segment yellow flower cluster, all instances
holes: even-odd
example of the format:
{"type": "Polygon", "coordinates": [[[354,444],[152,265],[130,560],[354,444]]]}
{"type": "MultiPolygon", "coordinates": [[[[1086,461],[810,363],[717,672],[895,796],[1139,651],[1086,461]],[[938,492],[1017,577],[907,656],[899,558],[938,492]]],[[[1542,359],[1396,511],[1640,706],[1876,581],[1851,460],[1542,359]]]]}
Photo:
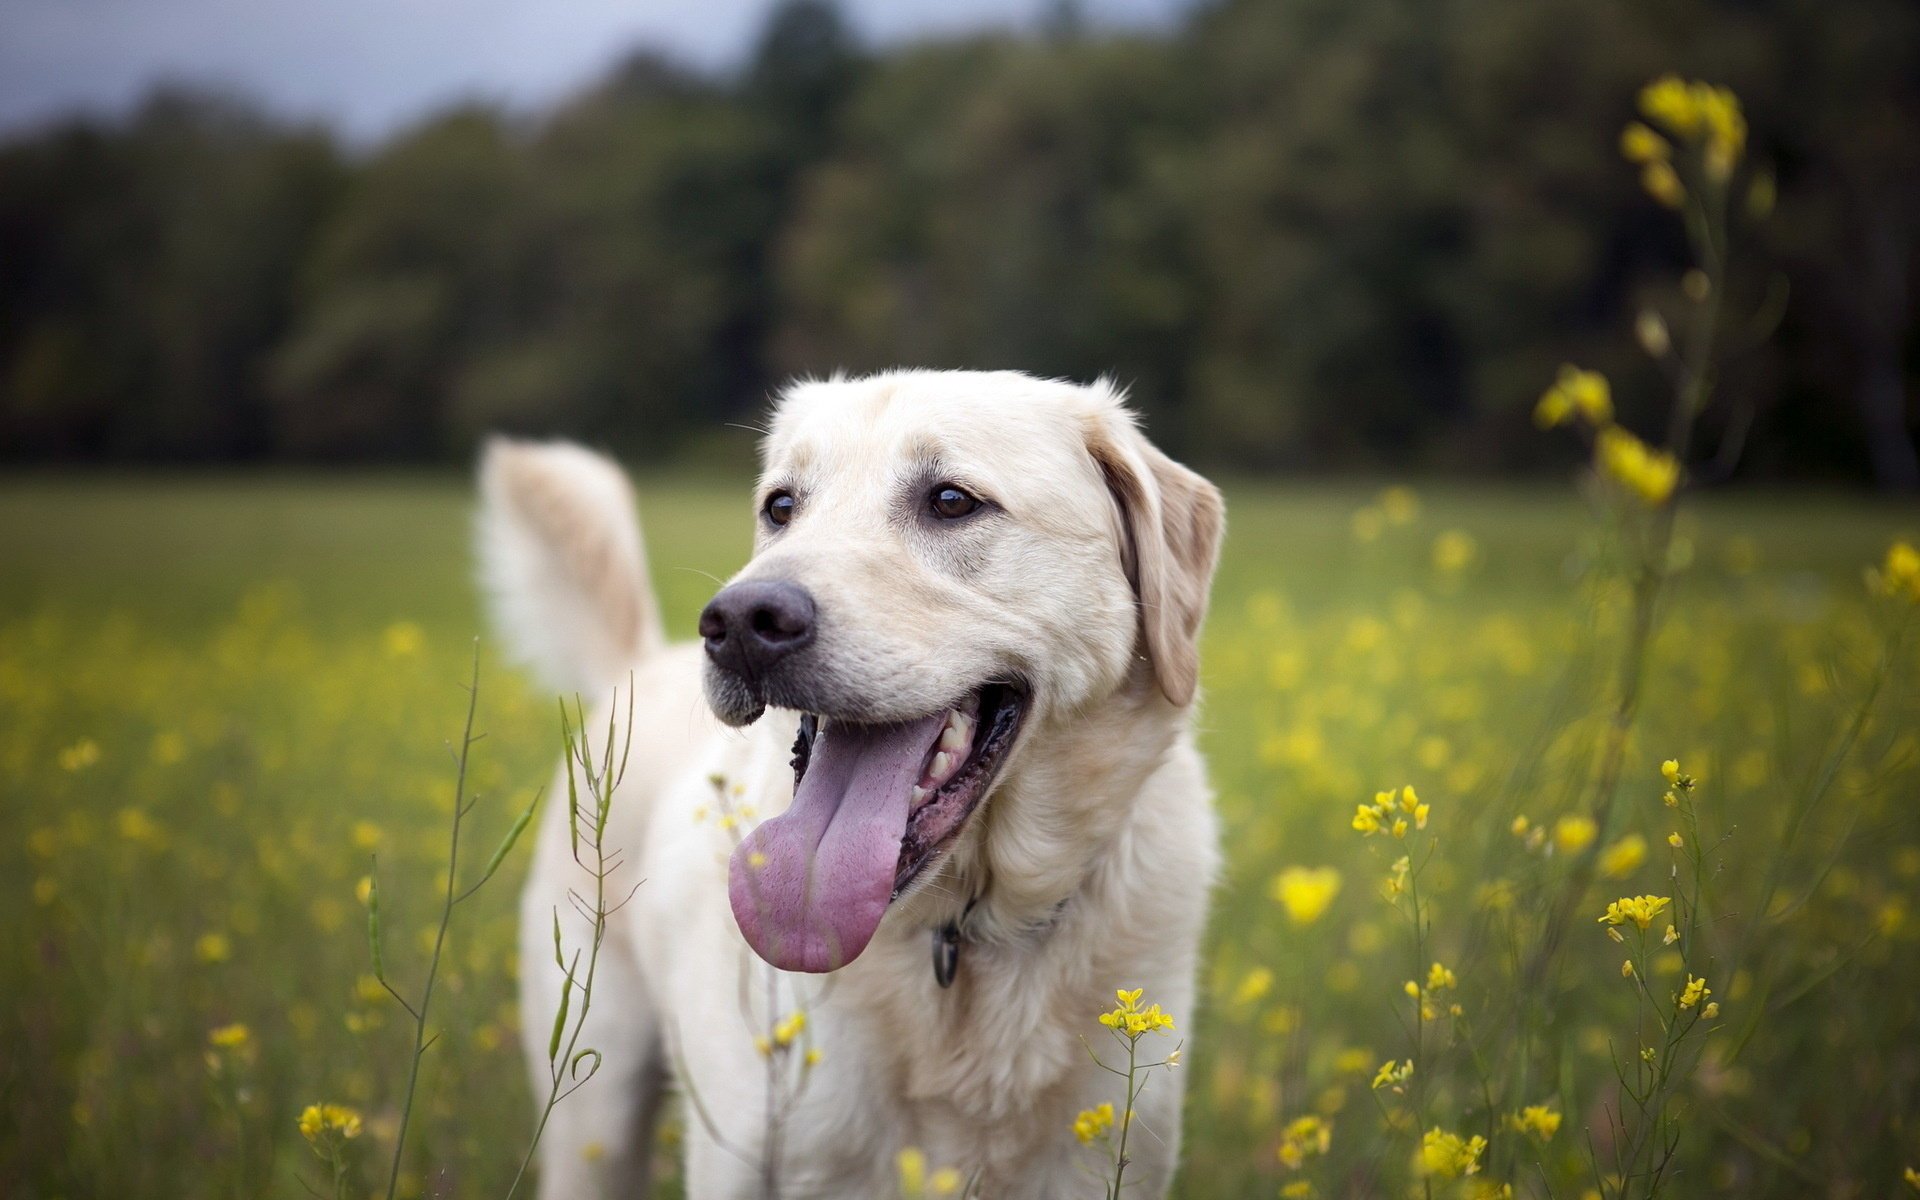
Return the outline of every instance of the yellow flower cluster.
{"type": "MultiPolygon", "coordinates": [[[[1745,150],[1748,131],[1740,102],[1730,89],[1667,75],[1642,88],[1638,101],[1642,115],[1682,142],[1701,145],[1705,172],[1718,184],[1727,181],[1745,150]]],[[[1677,207],[1681,192],[1671,164],[1672,146],[1654,130],[1635,122],[1622,131],[1622,154],[1648,171],[1642,178],[1647,190],[1664,203],[1677,207]],[[1665,171],[1657,182],[1652,175],[1661,166],[1665,171]]]]}
{"type": "Polygon", "coordinates": [[[1156,1003],[1144,1009],[1138,1006],[1144,990],[1138,988],[1130,990],[1116,990],[1116,997],[1120,1004],[1114,1009],[1099,1016],[1100,1024],[1123,1034],[1130,1040],[1135,1040],[1147,1033],[1172,1029],[1176,1023],[1171,1015],[1162,1011],[1160,1005],[1156,1003]]]}
{"type": "Polygon", "coordinates": [[[332,1134],[347,1139],[357,1138],[363,1131],[361,1115],[351,1107],[330,1103],[308,1105],[302,1112],[297,1123],[300,1133],[311,1143],[317,1144],[332,1134]]]}
{"type": "Polygon", "coordinates": [[[1625,897],[1609,903],[1607,910],[1599,919],[1600,923],[1612,926],[1619,926],[1631,922],[1641,930],[1646,930],[1660,914],[1666,910],[1670,903],[1670,897],[1641,896],[1625,897]]]}
{"type": "Polygon", "coordinates": [[[923,1151],[915,1147],[907,1147],[900,1151],[896,1159],[900,1194],[908,1200],[917,1200],[925,1196],[949,1196],[958,1195],[965,1181],[959,1171],[951,1167],[940,1168],[929,1172],[927,1159],[923,1151]]]}
{"type": "Polygon", "coordinates": [[[1370,1086],[1375,1091],[1387,1086],[1396,1091],[1402,1091],[1405,1084],[1414,1073],[1414,1065],[1411,1059],[1398,1063],[1390,1059],[1380,1066],[1370,1086]]]}
{"type": "Polygon", "coordinates": [[[1425,830],[1430,814],[1430,806],[1420,801],[1414,788],[1410,783],[1397,791],[1389,790],[1377,792],[1372,805],[1360,804],[1352,821],[1352,828],[1366,836],[1389,831],[1394,838],[1404,838],[1409,830],[1409,817],[1413,828],[1425,830]]]}
{"type": "Polygon", "coordinates": [[[1677,1001],[1678,1008],[1684,1011],[1693,1008],[1712,994],[1704,978],[1695,978],[1689,972],[1685,986],[1677,1001]]]}
{"type": "Polygon", "coordinates": [[[1607,426],[1597,434],[1596,456],[1603,473],[1653,507],[1663,504],[1674,492],[1680,477],[1680,464],[1670,453],[1650,447],[1634,434],[1618,426],[1607,426]]]}
{"type": "Polygon", "coordinates": [[[1869,589],[1876,594],[1920,604],[1920,552],[1907,542],[1896,542],[1889,548],[1882,567],[1868,572],[1869,589]]]}
{"type": "Polygon", "coordinates": [[[1308,1115],[1297,1118],[1285,1127],[1277,1153],[1280,1162],[1289,1169],[1299,1169],[1310,1156],[1326,1154],[1331,1147],[1332,1124],[1319,1116],[1308,1115]]]}
{"type": "Polygon", "coordinates": [[[241,1049],[249,1043],[251,1036],[248,1026],[242,1023],[234,1023],[213,1029],[209,1034],[209,1044],[220,1049],[241,1049]]]}
{"type": "Polygon", "coordinates": [[[1664,760],[1661,766],[1661,774],[1669,786],[1669,790],[1663,795],[1663,803],[1671,809],[1679,806],[1681,795],[1692,791],[1699,782],[1697,777],[1682,770],[1677,759],[1664,760]]]}
{"type": "Polygon", "coordinates": [[[1517,1112],[1509,1114],[1503,1120],[1508,1128],[1517,1132],[1530,1133],[1545,1141],[1553,1137],[1562,1123],[1562,1114],[1544,1105],[1527,1105],[1517,1112]]]}
{"type": "Polygon", "coordinates": [[[1114,1109],[1112,1103],[1102,1103],[1095,1107],[1083,1110],[1076,1116],[1072,1126],[1074,1134],[1082,1144],[1089,1144],[1107,1133],[1114,1121],[1114,1109]]]}
{"type": "Polygon", "coordinates": [[[1612,424],[1613,410],[1609,382],[1603,375],[1567,364],[1561,367],[1557,380],[1540,398],[1534,410],[1535,423],[1543,429],[1558,427],[1578,416],[1597,428],[1612,424]]]}
{"type": "Polygon", "coordinates": [[[1416,1165],[1422,1174],[1451,1179],[1474,1175],[1480,1170],[1479,1158],[1487,1146],[1486,1138],[1476,1135],[1467,1139],[1436,1126],[1424,1134],[1416,1165]]]}

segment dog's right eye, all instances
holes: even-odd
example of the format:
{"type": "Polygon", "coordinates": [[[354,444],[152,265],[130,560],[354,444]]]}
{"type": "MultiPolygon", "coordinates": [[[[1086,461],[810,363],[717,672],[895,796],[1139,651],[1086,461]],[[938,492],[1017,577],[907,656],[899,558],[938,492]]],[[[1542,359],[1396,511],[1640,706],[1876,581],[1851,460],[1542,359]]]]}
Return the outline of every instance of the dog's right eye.
{"type": "Polygon", "coordinates": [[[763,510],[768,521],[775,526],[785,526],[792,518],[796,505],[796,500],[791,492],[781,490],[773,493],[767,498],[763,510]]]}

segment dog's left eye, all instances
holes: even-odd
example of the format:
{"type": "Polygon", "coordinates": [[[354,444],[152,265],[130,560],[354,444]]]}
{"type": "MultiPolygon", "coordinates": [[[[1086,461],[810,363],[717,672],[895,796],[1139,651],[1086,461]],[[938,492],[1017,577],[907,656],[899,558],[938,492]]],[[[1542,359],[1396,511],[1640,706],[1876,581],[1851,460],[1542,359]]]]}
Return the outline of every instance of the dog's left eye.
{"type": "Polygon", "coordinates": [[[931,490],[928,497],[930,508],[934,515],[943,519],[957,519],[971,514],[980,507],[981,501],[964,490],[949,484],[941,484],[931,490]]]}

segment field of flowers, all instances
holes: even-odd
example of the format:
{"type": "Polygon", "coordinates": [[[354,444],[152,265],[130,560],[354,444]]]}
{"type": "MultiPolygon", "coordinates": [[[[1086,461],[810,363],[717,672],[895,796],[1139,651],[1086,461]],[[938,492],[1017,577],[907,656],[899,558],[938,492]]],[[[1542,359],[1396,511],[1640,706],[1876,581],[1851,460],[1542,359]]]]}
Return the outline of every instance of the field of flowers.
{"type": "MultiPolygon", "coordinates": [[[[1182,1197],[1646,1194],[1642,1172],[1660,1163],[1662,1195],[1890,1196],[1920,1157],[1920,654],[1911,596],[1878,595],[1863,577],[1915,523],[1911,511],[1800,497],[1708,501],[1680,517],[1642,691],[1604,822],[1595,822],[1595,762],[1606,757],[1631,604],[1609,563],[1611,533],[1572,493],[1237,486],[1205,652],[1204,741],[1218,786],[1228,849],[1197,1011],[1174,1014],[1189,1094],[1182,1197]]],[[[350,1194],[381,1193],[398,1121],[413,1023],[371,976],[363,879],[379,856],[387,976],[416,994],[438,920],[465,683],[480,621],[469,581],[466,487],[449,479],[14,482],[0,489],[0,879],[0,1192],[10,1197],[299,1196],[333,1190],[319,1147],[337,1147],[350,1194]]],[[[458,916],[443,959],[400,1195],[504,1196],[534,1120],[516,1046],[512,911],[524,845],[458,916]]],[[[490,849],[545,779],[561,740],[555,705],[483,648],[468,827],[490,849]]],[[[655,575],[676,633],[746,550],[745,494],[719,484],[662,481],[642,489],[655,575]]],[[[1085,997],[1090,1038],[1113,997],[1085,997]]]]}

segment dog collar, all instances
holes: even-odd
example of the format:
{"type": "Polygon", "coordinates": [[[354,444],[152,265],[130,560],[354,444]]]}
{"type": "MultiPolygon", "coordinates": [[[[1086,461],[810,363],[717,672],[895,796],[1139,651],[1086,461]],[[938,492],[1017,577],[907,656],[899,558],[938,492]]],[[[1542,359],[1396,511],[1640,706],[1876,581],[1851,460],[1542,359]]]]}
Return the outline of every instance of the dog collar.
{"type": "Polygon", "coordinates": [[[934,929],[932,949],[934,978],[940,988],[945,989],[951,986],[956,976],[963,939],[963,926],[979,901],[977,897],[969,901],[961,915],[934,929]]]}

